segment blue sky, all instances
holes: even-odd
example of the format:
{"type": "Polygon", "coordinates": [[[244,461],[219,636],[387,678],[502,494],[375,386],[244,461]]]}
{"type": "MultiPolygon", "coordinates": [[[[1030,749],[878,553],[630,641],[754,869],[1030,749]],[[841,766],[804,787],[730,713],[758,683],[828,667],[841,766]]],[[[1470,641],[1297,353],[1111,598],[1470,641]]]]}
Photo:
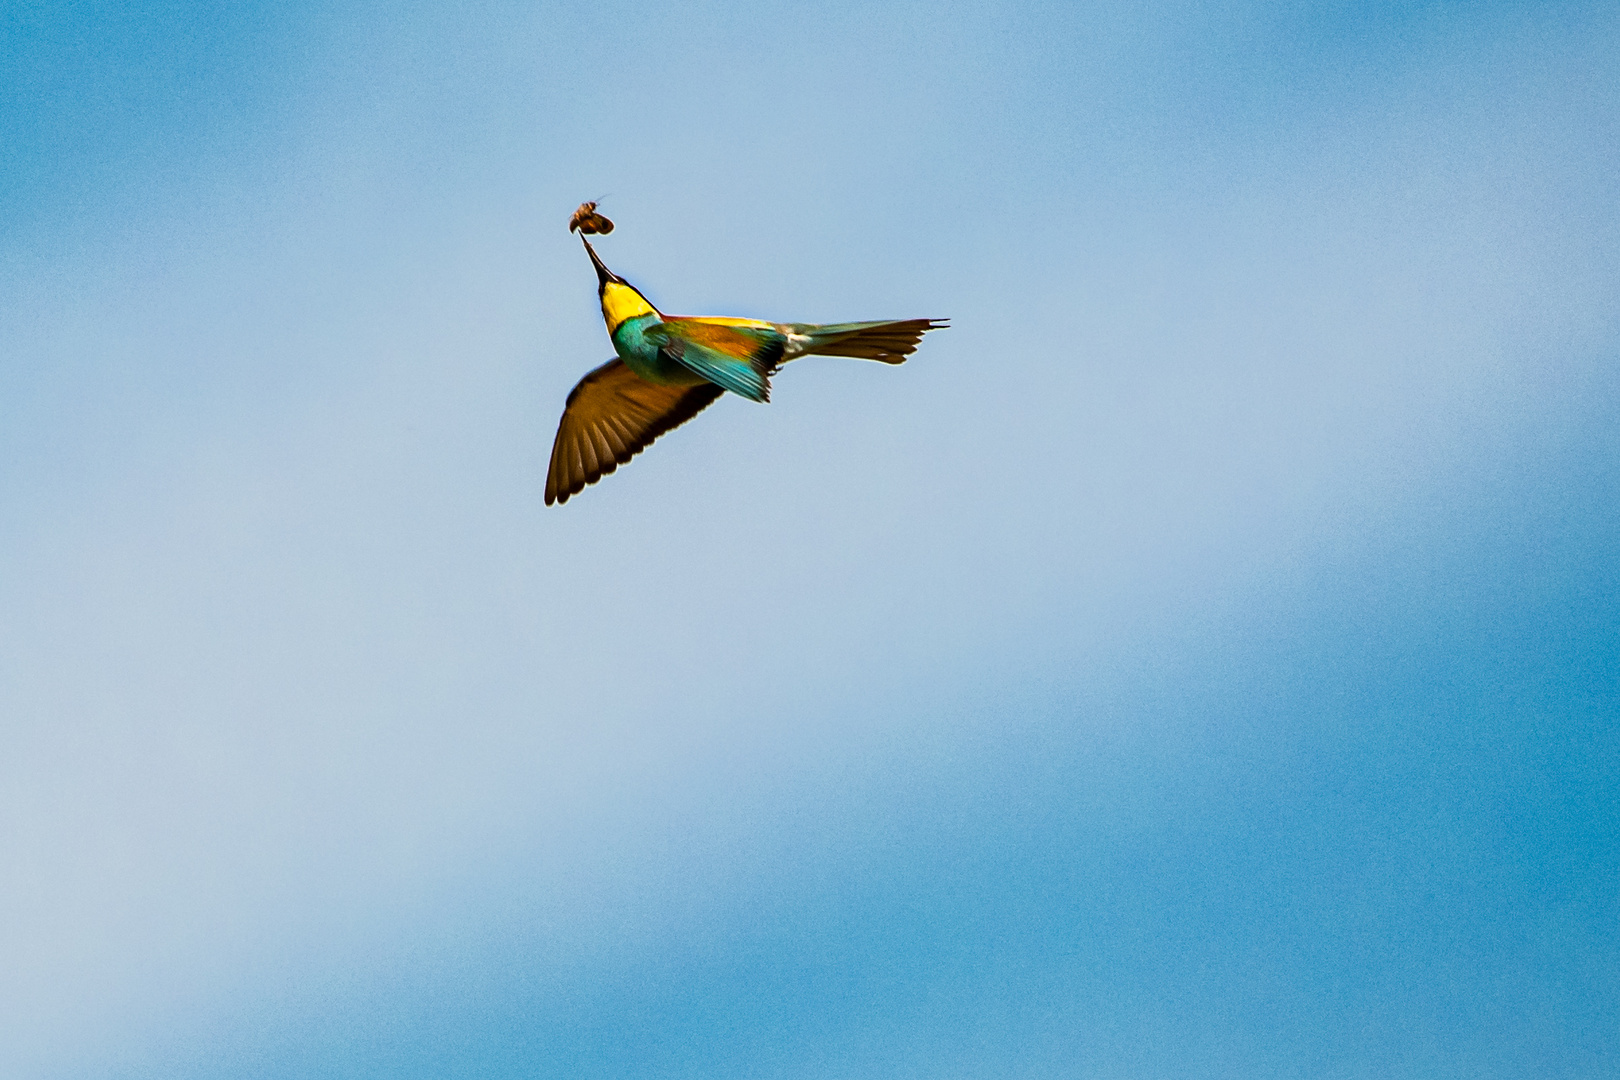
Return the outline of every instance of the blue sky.
{"type": "Polygon", "coordinates": [[[223,5],[39,5],[0,16],[0,866],[0,1055],[23,1077],[1592,1077],[1620,1067],[1620,374],[1619,21],[1606,5],[1394,4],[1081,6],[223,5]],[[544,467],[563,396],[609,349],[568,213],[594,196],[619,225],[600,252],[665,310],[807,320],[950,316],[905,367],[809,359],[782,372],[769,407],[728,399],[562,509],[542,506],[544,467]]]}

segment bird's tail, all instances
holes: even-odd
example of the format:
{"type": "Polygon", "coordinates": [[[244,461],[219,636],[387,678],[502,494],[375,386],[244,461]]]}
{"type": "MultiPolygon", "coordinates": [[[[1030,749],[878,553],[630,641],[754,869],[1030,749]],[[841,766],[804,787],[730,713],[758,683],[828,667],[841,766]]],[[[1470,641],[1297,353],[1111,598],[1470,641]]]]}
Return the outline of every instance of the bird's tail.
{"type": "Polygon", "coordinates": [[[914,351],[925,331],[947,327],[949,321],[934,319],[913,319],[909,320],[822,324],[793,324],[788,329],[791,334],[808,340],[802,347],[802,354],[844,356],[874,360],[891,364],[900,364],[914,351]]]}

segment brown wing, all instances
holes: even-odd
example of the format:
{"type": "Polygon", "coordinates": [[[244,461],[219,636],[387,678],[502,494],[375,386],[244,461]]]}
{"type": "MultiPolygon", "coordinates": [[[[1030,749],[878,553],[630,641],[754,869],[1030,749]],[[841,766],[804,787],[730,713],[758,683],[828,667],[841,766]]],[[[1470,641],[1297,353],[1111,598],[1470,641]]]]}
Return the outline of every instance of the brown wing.
{"type": "Polygon", "coordinates": [[[563,503],[602,476],[611,473],[662,434],[689,420],[723,393],[722,388],[708,383],[686,386],[666,386],[647,382],[632,372],[620,359],[614,359],[585,375],[568,396],[553,447],[545,492],[545,504],[563,503]]]}

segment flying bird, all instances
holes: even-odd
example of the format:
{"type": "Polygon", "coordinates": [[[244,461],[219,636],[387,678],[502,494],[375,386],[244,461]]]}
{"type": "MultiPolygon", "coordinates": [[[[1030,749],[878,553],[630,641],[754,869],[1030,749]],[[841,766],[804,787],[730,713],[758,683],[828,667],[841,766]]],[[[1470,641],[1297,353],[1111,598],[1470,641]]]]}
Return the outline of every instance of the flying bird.
{"type": "Polygon", "coordinates": [[[545,491],[545,504],[562,503],[626,462],[662,434],[684,423],[728,391],[758,403],[768,401],[771,377],[784,362],[806,355],[848,356],[899,365],[915,350],[924,332],[945,327],[948,320],[929,319],[821,324],[775,323],[743,318],[666,316],[631,285],[608,269],[582,234],[581,238],[597,273],[602,314],[617,356],[584,376],[568,395],[553,447],[545,491]]]}

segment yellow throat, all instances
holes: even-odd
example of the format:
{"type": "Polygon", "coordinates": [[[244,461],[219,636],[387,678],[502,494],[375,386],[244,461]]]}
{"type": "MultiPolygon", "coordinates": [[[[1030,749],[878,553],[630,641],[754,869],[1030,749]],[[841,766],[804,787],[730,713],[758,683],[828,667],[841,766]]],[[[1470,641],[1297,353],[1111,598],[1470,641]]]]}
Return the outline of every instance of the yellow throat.
{"type": "Polygon", "coordinates": [[[619,282],[610,281],[603,284],[601,290],[601,306],[610,336],[626,320],[640,316],[659,313],[635,288],[619,282]]]}

